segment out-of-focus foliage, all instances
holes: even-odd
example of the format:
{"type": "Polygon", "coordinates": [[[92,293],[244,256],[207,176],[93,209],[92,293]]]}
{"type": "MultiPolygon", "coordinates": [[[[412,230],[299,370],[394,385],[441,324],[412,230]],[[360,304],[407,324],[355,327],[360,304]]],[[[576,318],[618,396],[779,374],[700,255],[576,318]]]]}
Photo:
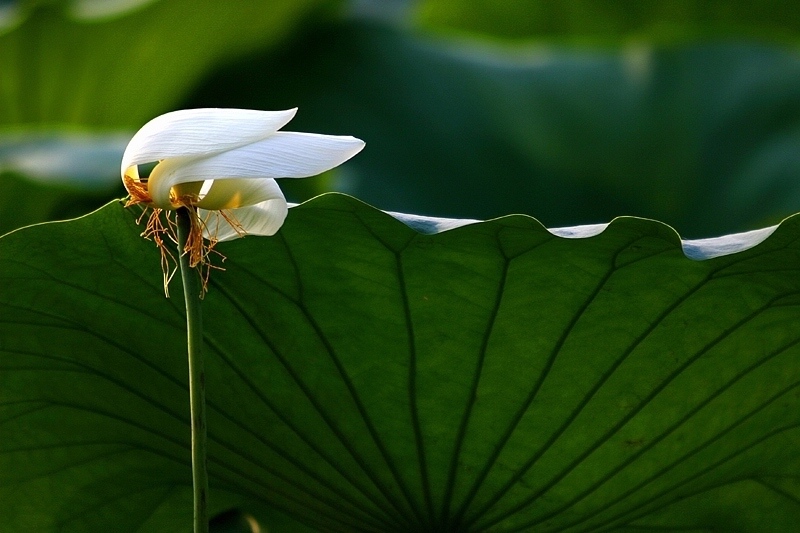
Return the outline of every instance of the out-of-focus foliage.
{"type": "Polygon", "coordinates": [[[154,116],[174,107],[210,68],[248,51],[261,50],[277,44],[314,13],[334,4],[333,0],[286,0],[221,2],[214,0],[156,0],[116,16],[89,16],[76,12],[76,7],[90,2],[75,0],[60,0],[53,2],[18,2],[21,20],[0,36],[0,124],[60,124],[136,128],[154,116]]]}
{"type": "MultiPolygon", "coordinates": [[[[702,236],[768,225],[795,211],[800,202],[796,176],[800,170],[800,59],[794,47],[795,7],[768,2],[712,2],[705,8],[694,2],[606,2],[579,0],[548,2],[395,1],[389,2],[352,1],[345,6],[332,0],[221,3],[209,1],[156,0],[115,17],[75,18],[76,5],[93,5],[91,0],[30,3],[19,22],[0,36],[0,122],[135,128],[156,115],[183,106],[224,106],[269,109],[301,107],[291,129],[357,135],[367,141],[367,150],[338,172],[314,181],[287,183],[289,198],[300,201],[326,190],[344,190],[385,209],[482,219],[517,211],[531,214],[551,226],[608,220],[622,213],[650,217],[670,222],[685,235],[702,236]],[[341,19],[342,12],[355,16],[390,14],[391,24],[341,19]],[[460,37],[431,36],[457,28],[460,37]]],[[[117,168],[108,168],[108,182],[116,181],[117,168]]]]}
{"type": "Polygon", "coordinates": [[[728,37],[745,37],[796,42],[800,33],[800,7],[795,3],[782,0],[624,0],[502,0],[421,0],[416,3],[415,18],[421,26],[438,31],[452,30],[508,39],[551,39],[613,43],[621,38],[651,39],[673,42],[687,38],[728,37]]]}
{"type": "Polygon", "coordinates": [[[776,47],[735,44],[707,44],[662,48],[640,46],[611,51],[574,50],[556,47],[488,48],[453,40],[432,39],[380,25],[344,24],[308,35],[274,59],[258,58],[221,70],[190,103],[194,106],[216,104],[263,108],[301,107],[293,126],[352,133],[366,140],[368,148],[345,168],[337,187],[383,209],[446,216],[488,218],[511,212],[532,214],[549,226],[606,221],[623,213],[668,221],[684,234],[705,236],[768,225],[796,211],[800,201],[800,56],[776,47]],[[284,80],[273,92],[259,89],[272,75],[284,80]],[[252,72],[268,73],[254,79],[252,72]]]}
{"type": "Polygon", "coordinates": [[[114,170],[119,166],[119,154],[123,151],[128,139],[127,135],[96,134],[92,135],[54,129],[37,131],[27,130],[10,132],[0,135],[0,181],[2,188],[0,195],[0,234],[22,226],[39,222],[80,216],[113,198],[124,195],[124,189],[118,179],[114,179],[114,170]]]}

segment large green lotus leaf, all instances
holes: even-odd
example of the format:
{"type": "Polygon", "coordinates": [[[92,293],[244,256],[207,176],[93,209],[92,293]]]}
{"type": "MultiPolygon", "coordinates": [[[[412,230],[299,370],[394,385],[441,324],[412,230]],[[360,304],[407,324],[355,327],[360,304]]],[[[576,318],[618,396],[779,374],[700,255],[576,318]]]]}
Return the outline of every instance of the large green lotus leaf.
{"type": "MultiPolygon", "coordinates": [[[[320,530],[329,531],[636,531],[655,530],[790,531],[800,520],[800,217],[789,218],[777,228],[701,242],[683,241],[662,222],[622,217],[607,225],[549,231],[526,215],[478,223],[391,216],[349,197],[332,194],[295,207],[277,236],[224,242],[225,271],[214,271],[204,307],[212,511],[246,509],[276,531],[320,530]]],[[[0,239],[0,516],[9,532],[171,532],[187,530],[190,514],[189,426],[182,300],[177,282],[165,300],[156,248],[138,236],[137,213],[113,203],[86,217],[20,229],[0,239]]]]}
{"type": "Polygon", "coordinates": [[[490,218],[510,213],[532,214],[548,226],[603,222],[621,214],[668,220],[685,236],[704,237],[768,226],[796,211],[800,205],[800,66],[796,53],[766,45],[734,43],[655,47],[645,45],[598,50],[557,47],[492,48],[461,39],[434,39],[376,24],[343,24],[314,32],[276,56],[255,58],[221,70],[186,106],[231,105],[271,109],[300,106],[292,129],[356,135],[367,142],[366,150],[350,163],[336,188],[384,209],[441,216],[490,218]],[[270,79],[281,79],[280,85],[263,90],[270,79]]]}
{"type": "Polygon", "coordinates": [[[521,39],[551,39],[610,40],[653,38],[673,41],[705,35],[734,37],[755,36],[772,40],[777,38],[797,43],[799,10],[797,4],[780,0],[708,0],[701,2],[690,0],[619,0],[612,2],[601,0],[551,0],[547,2],[532,0],[506,0],[500,3],[489,0],[422,0],[415,5],[415,18],[418,23],[429,29],[467,31],[494,37],[521,39]]]}
{"type": "Polygon", "coordinates": [[[178,0],[116,1],[103,8],[103,0],[59,0],[42,2],[11,2],[0,14],[0,124],[47,124],[60,123],[122,128],[138,127],[152,117],[173,107],[212,66],[236,56],[275,45],[313,13],[337,2],[326,0],[248,0],[233,2],[220,2],[213,0],[178,0]],[[134,8],[113,13],[111,5],[134,4],[134,8]]]}

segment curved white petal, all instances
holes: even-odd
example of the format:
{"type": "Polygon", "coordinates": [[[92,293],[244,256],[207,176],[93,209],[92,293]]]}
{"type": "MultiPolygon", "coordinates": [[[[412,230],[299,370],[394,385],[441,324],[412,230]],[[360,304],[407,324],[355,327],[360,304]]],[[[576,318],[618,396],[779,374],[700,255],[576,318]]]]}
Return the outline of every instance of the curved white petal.
{"type": "Polygon", "coordinates": [[[174,157],[163,161],[154,168],[149,177],[148,190],[155,206],[165,209],[171,208],[169,197],[171,188],[179,184],[212,180],[280,178],[296,178],[312,176],[331,169],[346,161],[363,149],[365,142],[350,136],[336,136],[291,132],[278,132],[266,138],[248,145],[206,157],[174,157]]]}
{"type": "Polygon", "coordinates": [[[211,179],[262,178],[296,178],[312,176],[331,169],[350,159],[364,147],[365,142],[353,137],[291,132],[278,132],[265,139],[211,156],[200,158],[186,158],[179,164],[172,164],[169,169],[161,169],[163,176],[171,186],[181,183],[211,179]]]}
{"type": "Polygon", "coordinates": [[[239,179],[215,180],[206,194],[195,205],[201,208],[209,210],[234,209],[257,204],[270,199],[284,199],[281,189],[275,180],[267,178],[260,178],[256,179],[239,179]]]}
{"type": "Polygon", "coordinates": [[[284,198],[275,198],[250,206],[225,211],[225,214],[237,223],[239,227],[234,229],[220,211],[211,211],[200,209],[199,214],[205,223],[204,234],[205,238],[213,238],[220,242],[240,238],[242,234],[270,236],[275,234],[281,227],[288,213],[288,205],[284,198]]]}
{"type": "Polygon", "coordinates": [[[146,123],[131,139],[122,158],[121,171],[123,175],[130,166],[154,162],[173,157],[198,156],[213,154],[239,147],[265,138],[274,133],[293,118],[297,110],[273,111],[215,108],[203,108],[175,111],[159,116],[146,123]]]}
{"type": "MultiPolygon", "coordinates": [[[[155,166],[150,174],[148,181],[148,191],[151,197],[153,205],[158,208],[165,209],[171,209],[172,205],[170,201],[170,191],[173,186],[178,184],[174,178],[178,173],[180,168],[190,162],[192,158],[182,157],[184,158],[177,157],[168,159],[162,161],[155,166]]],[[[187,179],[179,183],[199,182],[197,189],[200,190],[200,186],[205,179],[200,178],[196,179],[187,179]]]]}

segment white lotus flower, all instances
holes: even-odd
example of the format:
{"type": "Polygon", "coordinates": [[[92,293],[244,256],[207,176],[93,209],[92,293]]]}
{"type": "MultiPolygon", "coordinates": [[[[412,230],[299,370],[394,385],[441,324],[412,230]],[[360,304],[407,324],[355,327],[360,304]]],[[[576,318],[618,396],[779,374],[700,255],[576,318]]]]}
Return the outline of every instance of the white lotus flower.
{"type": "Polygon", "coordinates": [[[364,146],[364,142],[353,137],[277,131],[294,117],[297,108],[284,111],[266,111],[235,109],[196,109],[176,111],[162,115],[145,124],[132,138],[123,155],[121,173],[132,202],[163,210],[170,210],[182,207],[196,209],[206,237],[220,242],[248,234],[259,235],[273,235],[281,226],[288,213],[286,200],[274,179],[310,177],[338,166],[358,153],[364,146]],[[138,165],[158,162],[148,178],[139,178],[138,165]]]}
{"type": "Polygon", "coordinates": [[[282,225],[288,213],[287,203],[275,179],[309,177],[334,168],[357,154],[364,146],[364,142],[353,137],[277,131],[294,117],[296,110],[268,111],[233,109],[190,109],[164,114],[145,124],[131,139],[122,158],[121,171],[123,182],[130,195],[127,206],[140,204],[152,209],[143,237],[153,239],[161,251],[165,290],[175,270],[175,258],[165,244],[164,235],[176,242],[175,224],[169,213],[177,208],[187,208],[191,215],[191,230],[189,239],[181,253],[189,253],[191,266],[205,267],[203,278],[206,282],[211,265],[209,256],[216,243],[247,235],[274,235],[282,225]],[[140,177],[139,165],[156,163],[148,177],[140,177]],[[166,211],[166,222],[160,217],[166,211]]]}

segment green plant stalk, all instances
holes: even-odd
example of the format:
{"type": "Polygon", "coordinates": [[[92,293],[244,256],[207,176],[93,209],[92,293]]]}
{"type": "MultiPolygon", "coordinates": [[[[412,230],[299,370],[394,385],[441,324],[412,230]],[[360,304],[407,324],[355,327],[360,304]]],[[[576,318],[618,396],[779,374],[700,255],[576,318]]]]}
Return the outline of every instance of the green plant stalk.
{"type": "Polygon", "coordinates": [[[191,441],[194,511],[194,533],[209,533],[207,499],[208,492],[207,455],[207,437],[205,407],[205,380],[202,350],[202,318],[200,304],[201,292],[199,274],[189,263],[189,254],[184,252],[191,229],[191,214],[187,208],[179,208],[177,212],[179,259],[187,319],[187,336],[191,425],[191,441]]]}

